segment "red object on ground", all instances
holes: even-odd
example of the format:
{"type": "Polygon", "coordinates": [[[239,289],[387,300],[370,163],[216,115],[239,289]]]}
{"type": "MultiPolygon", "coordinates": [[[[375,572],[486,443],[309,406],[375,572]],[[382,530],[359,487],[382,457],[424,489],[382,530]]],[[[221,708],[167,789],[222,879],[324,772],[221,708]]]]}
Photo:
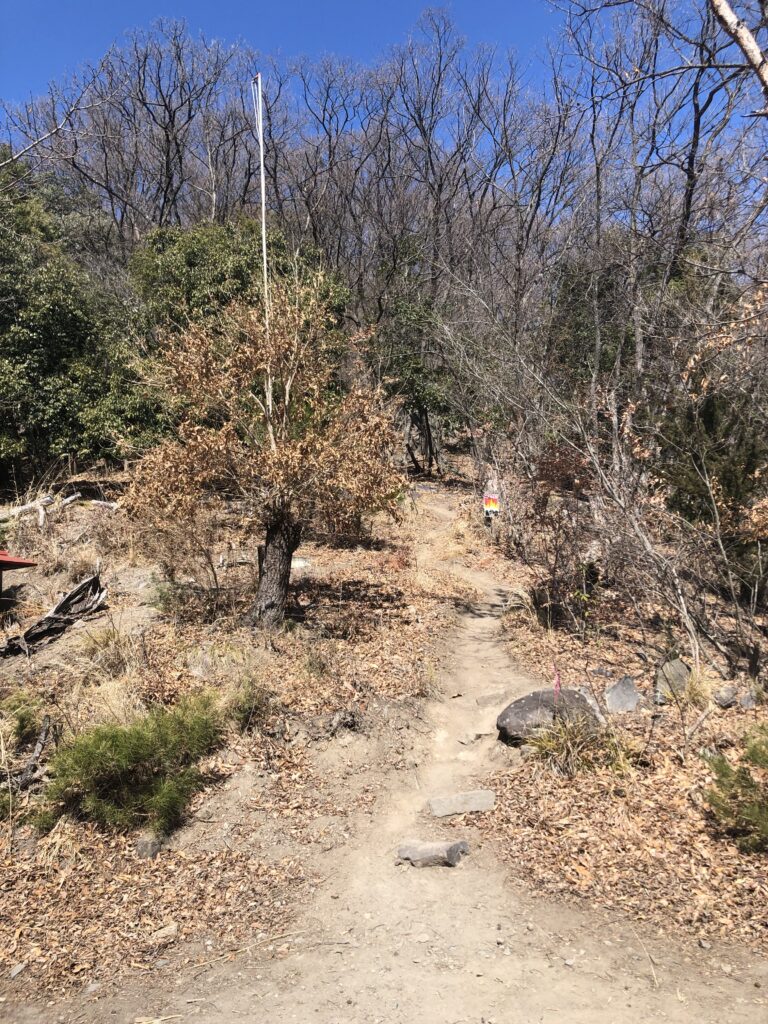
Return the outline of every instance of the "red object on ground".
{"type": "Polygon", "coordinates": [[[3,572],[8,571],[32,567],[37,566],[36,562],[11,556],[7,550],[0,549],[0,595],[2,594],[3,584],[3,572]]]}
{"type": "Polygon", "coordinates": [[[11,556],[7,550],[0,549],[0,573],[12,570],[37,566],[36,562],[11,556]]]}

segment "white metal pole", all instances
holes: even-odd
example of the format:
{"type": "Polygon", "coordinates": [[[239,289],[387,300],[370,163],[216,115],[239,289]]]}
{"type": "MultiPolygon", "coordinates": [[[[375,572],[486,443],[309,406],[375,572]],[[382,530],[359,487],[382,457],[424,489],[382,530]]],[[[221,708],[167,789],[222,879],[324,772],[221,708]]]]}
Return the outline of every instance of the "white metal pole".
{"type": "Polygon", "coordinates": [[[266,198],[263,117],[262,88],[262,78],[260,72],[252,80],[251,85],[259,146],[260,168],[261,229],[262,235],[263,283],[265,326],[268,333],[269,330],[269,304],[267,250],[266,223],[266,198]]]}

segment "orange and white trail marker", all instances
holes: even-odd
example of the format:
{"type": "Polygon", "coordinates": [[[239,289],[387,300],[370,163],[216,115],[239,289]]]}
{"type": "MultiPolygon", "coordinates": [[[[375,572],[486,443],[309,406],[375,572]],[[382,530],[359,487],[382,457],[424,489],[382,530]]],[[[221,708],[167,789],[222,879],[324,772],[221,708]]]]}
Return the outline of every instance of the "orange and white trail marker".
{"type": "Polygon", "coordinates": [[[498,515],[500,511],[500,503],[498,495],[490,493],[485,493],[483,496],[483,507],[485,519],[492,518],[498,515]]]}

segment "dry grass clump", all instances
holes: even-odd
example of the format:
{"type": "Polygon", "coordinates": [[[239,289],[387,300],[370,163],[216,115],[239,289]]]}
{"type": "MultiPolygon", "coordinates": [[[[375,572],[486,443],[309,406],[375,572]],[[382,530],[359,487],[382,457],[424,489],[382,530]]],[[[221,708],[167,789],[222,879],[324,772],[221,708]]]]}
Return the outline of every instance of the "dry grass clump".
{"type": "Polygon", "coordinates": [[[34,516],[24,516],[13,520],[4,527],[3,546],[7,546],[22,557],[37,560],[39,574],[46,576],[56,575],[66,571],[68,564],[68,555],[61,529],[47,522],[42,530],[34,516]]]}
{"type": "Polygon", "coordinates": [[[203,586],[196,582],[167,581],[156,587],[154,603],[159,612],[175,623],[182,624],[204,623],[209,624],[218,623],[224,620],[234,621],[244,616],[253,600],[254,585],[241,584],[229,585],[218,581],[210,586],[203,586]]]}
{"type": "Polygon", "coordinates": [[[117,677],[132,672],[137,672],[148,667],[149,657],[146,645],[146,639],[143,633],[131,633],[121,627],[119,620],[111,617],[106,625],[87,629],[80,642],[80,654],[98,673],[111,677],[117,677]]]}
{"type": "Polygon", "coordinates": [[[233,720],[241,733],[248,733],[262,729],[276,707],[274,696],[259,680],[246,676],[239,679],[224,697],[224,706],[227,716],[233,720]]]}
{"type": "Polygon", "coordinates": [[[626,773],[633,762],[639,755],[638,747],[630,742],[629,737],[621,735],[613,728],[596,727],[593,721],[579,717],[557,717],[551,728],[542,731],[528,741],[534,757],[561,775],[572,777],[580,773],[606,768],[621,774],[626,773]]]}
{"type": "Polygon", "coordinates": [[[95,571],[101,556],[109,552],[109,548],[98,543],[96,524],[104,518],[112,517],[113,512],[88,505],[74,504],[63,509],[55,505],[51,506],[43,523],[39,523],[35,515],[28,515],[14,519],[3,527],[3,544],[23,556],[37,561],[37,572],[43,577],[60,576],[74,583],[95,571]]]}
{"type": "Polygon", "coordinates": [[[711,703],[713,692],[718,688],[718,682],[704,672],[692,671],[687,681],[683,698],[687,705],[700,710],[705,708],[711,703]]]}
{"type": "Polygon", "coordinates": [[[121,508],[111,509],[96,506],[88,508],[88,536],[93,547],[98,554],[113,561],[120,560],[129,566],[145,560],[144,551],[145,538],[148,532],[145,526],[130,519],[121,508]]]}
{"type": "Polygon", "coordinates": [[[66,735],[76,735],[87,729],[100,724],[128,724],[145,711],[147,705],[133,677],[120,676],[116,677],[109,676],[83,677],[78,670],[74,682],[62,683],[62,692],[57,696],[54,711],[66,735]]]}
{"type": "Polygon", "coordinates": [[[65,572],[68,581],[75,585],[85,578],[99,572],[101,565],[101,558],[94,546],[88,545],[74,551],[66,560],[65,572]]]}

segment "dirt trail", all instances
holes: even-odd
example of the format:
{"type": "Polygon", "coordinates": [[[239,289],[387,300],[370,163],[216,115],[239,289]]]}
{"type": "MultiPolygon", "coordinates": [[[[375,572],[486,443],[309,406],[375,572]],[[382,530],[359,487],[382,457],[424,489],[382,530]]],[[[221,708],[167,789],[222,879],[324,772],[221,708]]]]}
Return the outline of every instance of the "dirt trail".
{"type": "MultiPolygon", "coordinates": [[[[144,981],[140,990],[99,1001],[99,1015],[71,1018],[133,1022],[138,1013],[163,1019],[215,1024],[239,1020],[280,1024],[315,1021],[319,1024],[427,1024],[533,1022],[715,1022],[757,1021],[764,1012],[765,967],[728,953],[707,952],[642,935],[628,922],[542,900],[513,887],[469,819],[451,825],[433,819],[424,811],[427,798],[470,788],[511,755],[490,735],[497,713],[511,697],[528,691],[536,682],[514,670],[501,638],[500,619],[504,593],[490,574],[474,572],[456,563],[449,567],[480,591],[483,599],[460,615],[450,664],[440,683],[441,696],[428,704],[424,730],[414,730],[412,770],[390,772],[373,814],[360,820],[347,845],[325,854],[321,868],[327,879],[292,929],[287,955],[268,961],[247,960],[214,966],[194,980],[179,976],[174,992],[153,992],[144,981]],[[455,869],[416,869],[395,864],[395,849],[404,838],[432,839],[446,836],[468,839],[472,853],[455,869]],[[459,741],[473,731],[489,734],[467,746],[459,741]],[[723,973],[721,960],[737,965],[731,977],[723,973]],[[753,987],[759,975],[763,989],[753,987]]],[[[451,497],[438,492],[423,511],[432,523],[417,559],[424,565],[439,563],[456,511],[451,497]]]]}

